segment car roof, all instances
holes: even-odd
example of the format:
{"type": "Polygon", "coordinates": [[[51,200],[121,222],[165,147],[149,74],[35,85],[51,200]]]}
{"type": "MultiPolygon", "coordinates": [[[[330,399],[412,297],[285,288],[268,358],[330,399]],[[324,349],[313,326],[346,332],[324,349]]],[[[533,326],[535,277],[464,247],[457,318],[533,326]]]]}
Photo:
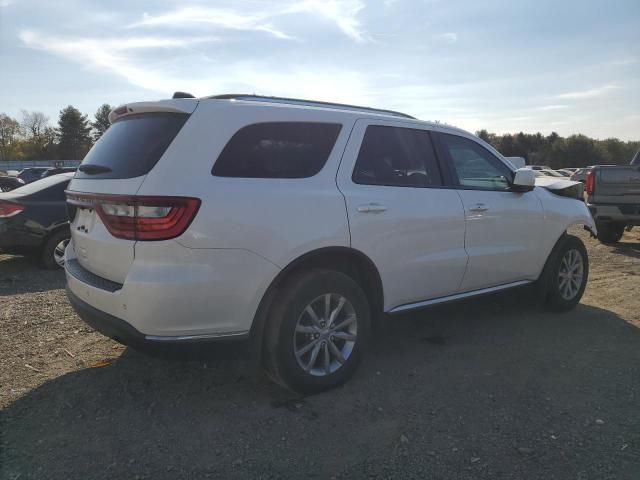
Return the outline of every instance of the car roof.
{"type": "Polygon", "coordinates": [[[373,118],[380,119],[385,118],[391,120],[404,120],[431,127],[449,131],[453,133],[461,133],[477,139],[472,133],[462,129],[445,123],[420,120],[410,115],[404,113],[391,110],[328,102],[311,100],[280,97],[271,97],[255,95],[235,94],[226,94],[222,95],[216,95],[199,98],[202,101],[222,101],[234,103],[240,105],[270,106],[281,108],[301,109],[333,111],[343,114],[359,118],[373,118]]]}

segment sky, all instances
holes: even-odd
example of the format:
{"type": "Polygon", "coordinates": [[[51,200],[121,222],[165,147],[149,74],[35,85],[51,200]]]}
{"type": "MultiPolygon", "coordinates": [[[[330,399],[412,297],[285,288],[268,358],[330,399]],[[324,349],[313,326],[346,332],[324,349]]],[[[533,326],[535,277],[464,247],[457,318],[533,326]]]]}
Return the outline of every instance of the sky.
{"type": "Polygon", "coordinates": [[[177,90],[200,96],[225,93],[250,93],[322,100],[399,110],[425,120],[445,122],[473,132],[483,128],[495,133],[555,131],[562,135],[581,133],[597,138],[617,137],[626,140],[640,140],[640,0],[480,0],[323,0],[237,1],[159,0],[58,0],[51,2],[28,0],[0,0],[0,111],[19,118],[21,109],[43,111],[55,124],[60,110],[70,103],[91,116],[102,103],[117,104],[170,97],[177,90]]]}

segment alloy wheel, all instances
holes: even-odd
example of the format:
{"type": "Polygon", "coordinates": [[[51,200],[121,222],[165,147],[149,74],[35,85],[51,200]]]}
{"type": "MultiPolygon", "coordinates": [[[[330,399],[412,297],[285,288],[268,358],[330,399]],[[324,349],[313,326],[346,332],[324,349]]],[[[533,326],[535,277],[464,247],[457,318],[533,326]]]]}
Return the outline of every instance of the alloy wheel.
{"type": "Polygon", "coordinates": [[[316,298],[307,305],[299,316],[295,330],[293,342],[294,352],[299,366],[306,372],[315,376],[324,376],[332,374],[344,365],[353,351],[357,338],[357,317],[353,306],[343,295],[332,293],[327,293],[316,298]]]}

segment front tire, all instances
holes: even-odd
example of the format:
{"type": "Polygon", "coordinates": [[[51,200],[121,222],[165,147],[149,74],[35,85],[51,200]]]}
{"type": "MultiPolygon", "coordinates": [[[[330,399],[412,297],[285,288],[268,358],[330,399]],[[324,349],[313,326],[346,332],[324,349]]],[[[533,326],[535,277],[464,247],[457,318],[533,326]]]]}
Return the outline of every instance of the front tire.
{"type": "Polygon", "coordinates": [[[557,311],[567,311],[576,306],[582,297],[588,281],[589,265],[588,255],[583,242],[577,237],[570,235],[566,235],[561,238],[549,257],[541,279],[544,283],[545,293],[545,303],[551,309],[557,311]]]}
{"type": "Polygon", "coordinates": [[[597,223],[596,227],[598,232],[597,237],[600,242],[606,244],[611,244],[619,242],[623,235],[625,227],[625,223],[613,222],[607,222],[605,223],[597,223]]]}
{"type": "Polygon", "coordinates": [[[342,384],[352,376],[361,360],[363,352],[369,340],[371,327],[370,310],[366,296],[358,284],[350,277],[340,272],[329,270],[313,270],[294,275],[286,282],[270,311],[265,334],[265,369],[274,380],[292,391],[304,394],[311,394],[330,389],[342,384]]]}

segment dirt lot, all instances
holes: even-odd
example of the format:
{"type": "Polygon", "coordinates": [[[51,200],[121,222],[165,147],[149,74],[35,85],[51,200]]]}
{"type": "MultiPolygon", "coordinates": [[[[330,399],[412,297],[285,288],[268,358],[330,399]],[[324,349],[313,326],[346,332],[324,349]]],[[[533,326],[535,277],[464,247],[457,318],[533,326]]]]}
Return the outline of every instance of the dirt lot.
{"type": "Polygon", "coordinates": [[[65,299],[63,274],[38,270],[26,259],[0,255],[0,404],[3,408],[0,479],[56,478],[65,479],[292,478],[629,479],[640,479],[640,229],[634,230],[616,247],[602,246],[582,233],[591,257],[591,279],[581,306],[563,315],[544,312],[531,301],[528,289],[431,309],[392,319],[386,338],[378,342],[353,380],[342,388],[309,398],[296,398],[251,371],[244,346],[220,347],[205,361],[169,361],[142,356],[95,333],[78,320],[65,299]]]}

